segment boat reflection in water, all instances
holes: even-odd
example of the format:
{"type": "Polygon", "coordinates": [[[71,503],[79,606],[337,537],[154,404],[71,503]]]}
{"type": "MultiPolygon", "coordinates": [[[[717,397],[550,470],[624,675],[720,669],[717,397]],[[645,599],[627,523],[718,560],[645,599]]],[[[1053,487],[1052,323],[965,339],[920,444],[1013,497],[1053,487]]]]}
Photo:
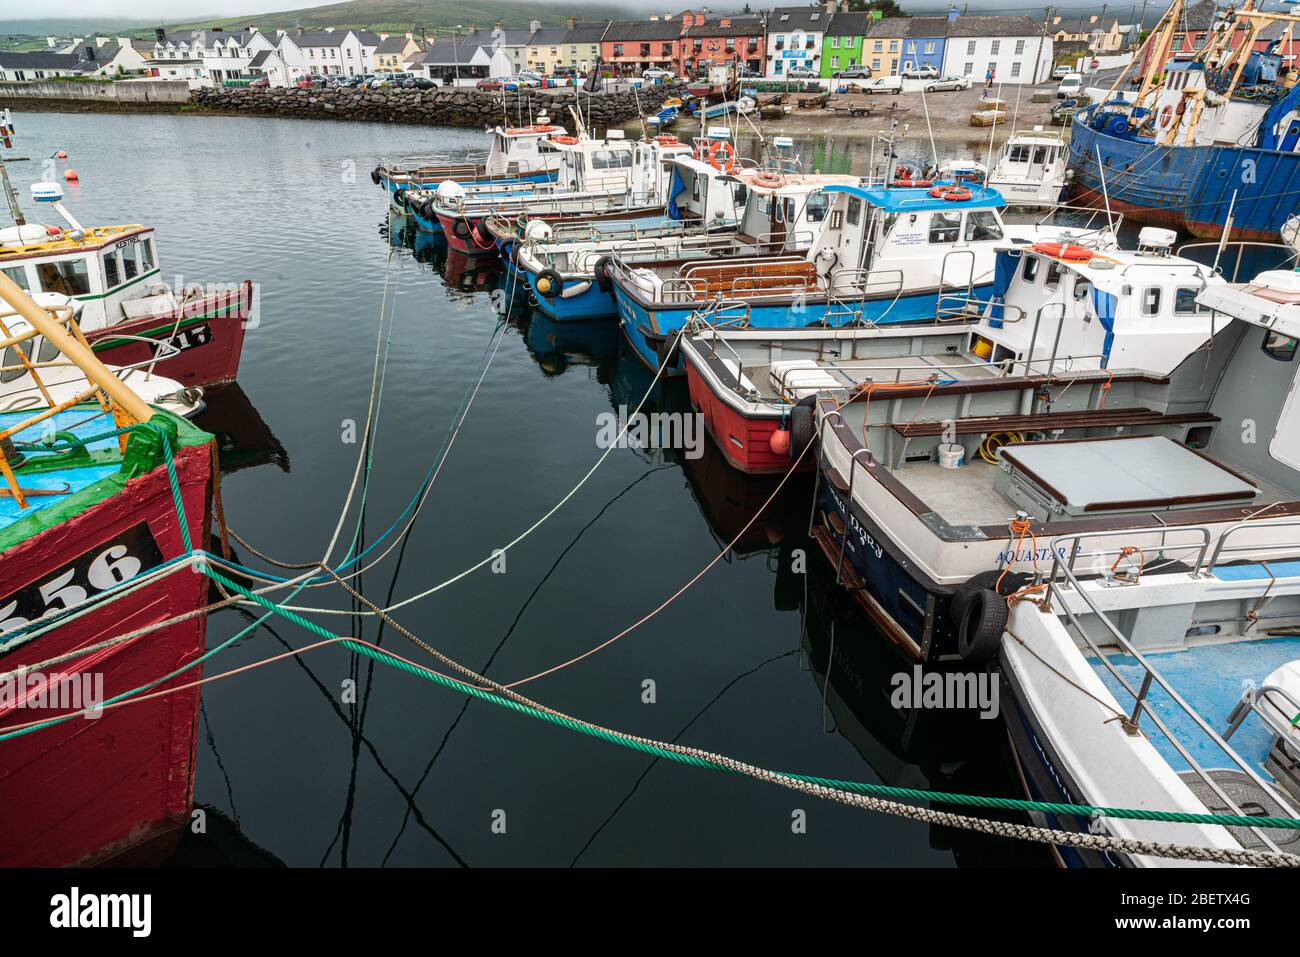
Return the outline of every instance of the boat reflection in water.
{"type": "MultiPolygon", "coordinates": [[[[1023,792],[1014,770],[1004,724],[1000,716],[983,720],[976,709],[932,708],[896,708],[893,702],[898,674],[912,674],[914,662],[904,658],[876,633],[873,625],[835,585],[835,572],[815,549],[808,549],[808,575],[791,574],[785,561],[778,571],[776,591],[778,608],[783,594],[795,594],[801,613],[803,662],[823,696],[821,723],[824,733],[837,733],[851,743],[874,772],[876,782],[890,786],[1002,797],[1019,797],[1023,792]]],[[[934,849],[951,851],[958,866],[1051,866],[1051,857],[1042,847],[966,830],[932,824],[929,842],[934,849]]],[[[1027,823],[1019,813],[978,811],[971,815],[1027,823]]],[[[936,809],[964,813],[962,807],[935,805],[936,809]]]]}
{"type": "Polygon", "coordinates": [[[196,424],[217,438],[221,473],[224,477],[245,468],[271,463],[287,473],[291,470],[288,452],[255,407],[241,386],[237,382],[205,393],[206,407],[196,419],[196,424]]]}
{"type": "Polygon", "coordinates": [[[525,307],[515,309],[517,322],[529,353],[548,377],[560,375],[571,365],[595,367],[597,381],[607,385],[611,381],[619,350],[619,328],[617,323],[603,320],[585,322],[557,321],[538,310],[525,307]]]}

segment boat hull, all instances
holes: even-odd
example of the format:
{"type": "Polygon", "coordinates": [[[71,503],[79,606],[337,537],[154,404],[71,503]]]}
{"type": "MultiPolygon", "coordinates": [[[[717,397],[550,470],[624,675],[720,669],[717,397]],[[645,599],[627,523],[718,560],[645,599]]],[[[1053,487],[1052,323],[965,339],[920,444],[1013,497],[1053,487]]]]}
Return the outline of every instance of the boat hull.
{"type": "MultiPolygon", "coordinates": [[[[783,426],[780,414],[748,415],[730,405],[716,394],[691,361],[685,364],[689,397],[692,408],[702,415],[707,432],[732,467],[747,474],[783,474],[790,471],[793,463],[788,454],[774,452],[771,447],[772,436],[783,426]]],[[[798,471],[811,471],[815,466],[815,458],[810,452],[799,465],[798,471]]]]}
{"type": "Polygon", "coordinates": [[[138,363],[148,364],[157,350],[156,341],[167,342],[179,350],[179,354],[162,357],[152,366],[155,372],[189,386],[209,386],[233,381],[237,375],[246,330],[255,305],[255,290],[251,281],[246,281],[234,290],[221,292],[185,304],[174,312],[123,321],[107,327],[85,332],[86,339],[102,361],[114,366],[126,366],[138,363]]]}
{"type": "MultiPolygon", "coordinates": [[[[56,866],[96,864],[150,841],[150,854],[166,854],[169,836],[188,821],[192,804],[200,690],[195,688],[101,712],[95,719],[81,717],[0,742],[0,866],[56,866]]],[[[197,659],[204,650],[205,616],[197,616],[132,640],[47,668],[42,663],[118,635],[196,610],[207,600],[207,577],[185,570],[158,581],[0,656],[0,673],[25,666],[44,674],[101,675],[104,698],[145,685],[197,659]]],[[[135,559],[143,572],[184,551],[166,468],[161,466],[131,481],[118,493],[10,548],[0,561],[0,594],[26,608],[43,586],[73,570],[72,580],[85,584],[95,561],[135,559]]],[[[194,547],[205,548],[209,521],[210,445],[202,444],[179,449],[174,459],[194,547]]],[[[28,697],[21,708],[12,698],[0,710],[0,734],[14,726],[67,714],[71,708],[36,708],[28,697]]],[[[198,666],[154,688],[163,691],[201,678],[198,666]]]]}
{"type": "Polygon", "coordinates": [[[1219,239],[1231,208],[1233,217],[1231,240],[1276,241],[1286,218],[1296,210],[1295,182],[1300,182],[1300,155],[1273,150],[1220,146],[1159,146],[1096,130],[1083,121],[1073,124],[1070,142],[1071,198],[1102,209],[1108,201],[1110,208],[1138,221],[1182,229],[1200,238],[1219,239]],[[1105,179],[1098,172],[1098,150],[1105,179]]]}

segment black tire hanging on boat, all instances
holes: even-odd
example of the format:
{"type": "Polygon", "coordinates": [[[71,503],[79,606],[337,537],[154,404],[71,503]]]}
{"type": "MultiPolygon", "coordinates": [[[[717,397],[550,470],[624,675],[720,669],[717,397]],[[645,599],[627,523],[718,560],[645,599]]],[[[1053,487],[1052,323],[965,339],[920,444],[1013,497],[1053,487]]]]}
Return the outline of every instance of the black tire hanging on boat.
{"type": "Polygon", "coordinates": [[[593,268],[593,278],[599,290],[606,293],[610,292],[612,287],[612,282],[609,276],[608,269],[613,262],[613,258],[609,256],[602,256],[596,262],[593,268]]]}
{"type": "Polygon", "coordinates": [[[454,221],[453,230],[456,236],[463,239],[469,235],[470,227],[464,218],[456,218],[454,221]]]}
{"type": "Polygon", "coordinates": [[[1029,583],[1029,577],[1023,573],[993,569],[977,573],[960,586],[954,593],[949,606],[949,620],[955,631],[960,630],[967,606],[974,595],[985,589],[994,590],[1003,597],[1011,595],[1029,583]]]}
{"type": "Polygon", "coordinates": [[[381,179],[380,172],[377,166],[371,173],[372,183],[376,185],[380,185],[381,179]]]}
{"type": "Polygon", "coordinates": [[[398,188],[393,195],[394,202],[399,206],[401,206],[405,204],[408,192],[405,188],[398,188]]]}
{"type": "Polygon", "coordinates": [[[473,227],[473,232],[476,245],[480,248],[485,249],[495,246],[495,238],[487,229],[485,220],[481,220],[473,227]]]}
{"type": "Polygon", "coordinates": [[[805,400],[802,400],[791,409],[789,416],[790,442],[788,455],[793,460],[798,460],[812,442],[815,434],[814,414],[812,404],[805,404],[805,400]]]}
{"type": "Polygon", "coordinates": [[[997,654],[1008,621],[1009,611],[1005,597],[989,587],[972,593],[965,604],[962,618],[957,627],[957,651],[966,664],[977,665],[987,662],[997,654]]]}
{"type": "Polygon", "coordinates": [[[563,286],[563,279],[555,270],[547,268],[540,271],[537,275],[534,284],[538,293],[549,299],[554,299],[561,293],[563,286]]]}

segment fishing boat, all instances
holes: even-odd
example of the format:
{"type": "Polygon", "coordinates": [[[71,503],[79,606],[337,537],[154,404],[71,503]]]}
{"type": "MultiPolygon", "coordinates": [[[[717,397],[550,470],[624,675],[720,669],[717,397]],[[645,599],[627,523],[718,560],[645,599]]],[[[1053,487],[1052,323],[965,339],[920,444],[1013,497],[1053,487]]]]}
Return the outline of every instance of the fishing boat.
{"type": "MultiPolygon", "coordinates": [[[[695,260],[668,260],[651,263],[624,263],[616,260],[608,267],[624,332],[639,358],[655,370],[671,335],[724,305],[732,320],[767,329],[918,322],[932,320],[943,296],[959,293],[969,300],[987,294],[993,286],[996,251],[1008,242],[1027,244],[1045,240],[1093,249],[1113,247],[1116,223],[1091,210],[1083,226],[1063,227],[1050,222],[1050,216],[1035,224],[1005,225],[999,213],[1006,203],[996,189],[911,179],[855,185],[826,183],[817,199],[825,204],[825,224],[809,249],[802,255],[763,255],[717,263],[695,260]]],[[[743,224],[741,232],[778,237],[786,230],[789,205],[771,203],[754,210],[765,222],[743,224]]],[[[674,357],[667,374],[682,374],[680,362],[674,357]]]]}
{"type": "MultiPolygon", "coordinates": [[[[626,221],[589,224],[564,221],[553,227],[530,220],[522,242],[508,259],[528,284],[541,310],[558,319],[612,318],[618,316],[609,269],[615,260],[627,267],[664,261],[713,263],[732,259],[790,255],[806,252],[816,240],[825,221],[829,204],[825,186],[857,184],[858,178],[849,175],[787,173],[760,169],[704,176],[702,182],[712,184],[703,193],[722,192],[722,200],[698,218],[648,222],[626,221]],[[778,229],[772,231],[772,210],[779,208],[778,229]]],[[[680,163],[701,163],[693,159],[681,159],[680,163]]]]}
{"type": "Polygon", "coordinates": [[[987,179],[988,184],[1002,194],[1009,205],[1027,208],[1044,208],[1059,204],[1066,181],[1067,146],[1061,134],[1036,126],[1031,130],[1014,131],[1002,148],[987,179]]]}
{"type": "MultiPolygon", "coordinates": [[[[115,859],[148,843],[156,859],[189,819],[192,803],[200,690],[176,690],[201,676],[196,663],[204,651],[205,616],[196,613],[207,599],[208,579],[177,562],[192,549],[205,549],[211,515],[213,439],[180,417],[150,406],[108,370],[72,327],[34,302],[6,273],[0,276],[0,299],[22,318],[3,333],[6,352],[38,340],[57,349],[90,381],[86,389],[52,406],[0,413],[0,764],[0,864],[7,866],[87,865],[115,859]],[[171,694],[117,708],[103,707],[109,698],[146,687],[171,694]],[[28,731],[27,724],[57,721],[28,731]]],[[[44,368],[7,360],[1,375],[19,372],[40,381],[44,368]]]]}
{"type": "Polygon", "coordinates": [[[78,304],[78,319],[83,333],[102,361],[115,366],[132,366],[156,358],[155,372],[191,387],[226,383],[236,378],[247,324],[254,314],[255,292],[252,282],[174,288],[163,282],[153,228],[137,224],[83,227],[64,206],[62,189],[57,183],[34,183],[30,191],[38,209],[51,208],[63,219],[63,225],[28,223],[15,206],[16,224],[0,230],[0,268],[11,281],[30,292],[50,294],[78,304]]]}
{"type": "Polygon", "coordinates": [[[451,249],[468,254],[496,253],[496,239],[481,225],[488,216],[510,216],[526,212],[530,218],[547,220],[578,216],[601,216],[620,217],[666,207],[673,178],[663,160],[692,152],[690,146],[667,134],[646,140],[626,140],[621,130],[607,130],[604,139],[585,137],[552,137],[539,148],[559,156],[559,174],[557,182],[490,192],[468,190],[453,180],[445,181],[429,194],[409,198],[413,208],[428,220],[436,219],[451,249]]]}
{"type": "Polygon", "coordinates": [[[1249,0],[1238,9],[1217,10],[1213,4],[1200,4],[1186,11],[1184,0],[1175,0],[1139,53],[1101,100],[1076,113],[1069,143],[1070,192],[1077,200],[1098,205],[1107,204],[1139,221],[1168,225],[1201,237],[1216,238],[1229,229],[1233,239],[1273,241],[1296,206],[1296,182],[1300,180],[1300,89],[1297,72],[1286,55],[1298,16],[1289,13],[1256,11],[1249,0]],[[1170,56],[1176,38],[1181,43],[1187,15],[1210,18],[1194,28],[1207,31],[1208,42],[1194,53],[1170,56]],[[1135,96],[1120,96],[1127,76],[1145,67],[1135,96]]]}
{"type": "MultiPolygon", "coordinates": [[[[1300,276],[1293,269],[1264,272],[1248,283],[1208,285],[1198,296],[1199,305],[1226,317],[1206,354],[1194,356],[1173,377],[1191,381],[1183,395],[1198,395],[1195,384],[1208,374],[1211,386],[1199,407],[1223,422],[1195,446],[1194,474],[1169,460],[1158,474],[1159,495],[1181,494],[1201,500],[1180,512],[1159,511],[1167,522],[1158,535],[1139,534],[1133,523],[1105,518],[1079,529],[1050,518],[1038,535],[1051,540],[1032,601],[994,602],[999,622],[995,645],[1007,703],[1004,712],[1024,786],[1031,799],[1187,813],[1300,817],[1300,730],[1300,506],[1300,276]],[[1245,498],[1212,501],[1208,498],[1236,479],[1245,498]],[[1243,435],[1242,421],[1254,424],[1257,435],[1243,435]]],[[[1244,850],[1300,853],[1300,833],[1289,829],[1108,819],[1092,823],[1069,815],[1035,816],[1052,827],[1207,848],[1210,862],[1244,850]]],[[[1077,867],[1154,867],[1171,862],[1121,850],[1103,851],[1057,848],[1059,863],[1077,867]]],[[[1088,442],[1056,449],[1074,456],[1088,454],[1088,442]]]]}
{"type": "Polygon", "coordinates": [[[978,325],[959,343],[909,344],[891,367],[838,394],[821,392],[789,410],[790,453],[805,449],[816,421],[820,517],[813,534],[836,566],[838,575],[890,640],[911,655],[929,660],[956,658],[970,642],[976,622],[966,615],[972,597],[993,582],[1010,589],[1052,557],[1045,547],[1049,535],[1102,527],[1125,530],[1133,544],[1156,551],[1163,526],[1199,518],[1222,525],[1244,519],[1271,502],[1269,489],[1202,455],[1217,433],[1220,417],[1206,400],[1223,356],[1207,347],[1231,320],[1200,307],[1197,295],[1222,283],[1209,266],[1168,253],[1159,235],[1142,251],[1111,250],[1075,260],[1071,251],[1041,246],[1004,251],[1012,265],[998,265],[1004,277],[1014,275],[1002,302],[989,302],[978,325]]]}
{"type": "Polygon", "coordinates": [[[407,211],[407,193],[414,189],[433,189],[443,181],[454,180],[462,184],[495,185],[554,181],[558,167],[555,156],[542,150],[539,145],[553,135],[566,135],[565,127],[551,123],[545,112],[537,117],[537,122],[519,126],[498,125],[490,131],[491,140],[488,153],[483,162],[451,164],[432,162],[427,158],[411,157],[382,161],[371,173],[372,182],[384,188],[391,206],[402,212],[407,211]]]}

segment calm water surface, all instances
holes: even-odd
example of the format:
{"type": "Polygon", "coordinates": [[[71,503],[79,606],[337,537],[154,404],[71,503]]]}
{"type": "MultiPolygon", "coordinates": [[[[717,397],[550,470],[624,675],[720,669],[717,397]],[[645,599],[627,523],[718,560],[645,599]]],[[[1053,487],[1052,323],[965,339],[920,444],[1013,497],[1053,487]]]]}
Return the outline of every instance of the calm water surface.
{"type": "MultiPolygon", "coordinates": [[[[368,174],[381,157],[437,151],[458,159],[486,146],[477,131],[240,118],[19,115],[13,175],[23,197],[43,158],[65,148],[82,182],[68,188],[67,207],[86,224],[141,222],[155,226],[165,280],[185,283],[253,279],[261,286],[260,325],[249,331],[238,386],[215,396],[201,425],[223,436],[223,494],[229,523],[260,550],[291,562],[319,558],[336,524],[358,454],[345,425],[365,418],[381,303],[388,288],[392,331],[364,509],[350,513],[336,561],[356,531],[363,548],[380,539],[416,495],[481,367],[498,319],[491,301],[496,265],[459,261],[392,221],[368,174]]],[[[1046,863],[1040,850],[843,808],[745,779],[664,763],[552,727],[327,647],[205,688],[195,799],[209,811],[209,835],[184,842],[177,862],[314,865],[973,865],[1046,863]],[[791,825],[805,811],[806,833],[791,825]]],[[[707,748],[770,768],[891,784],[1019,796],[1000,721],[890,707],[891,675],[909,669],[833,588],[833,575],[811,551],[811,575],[789,575],[791,551],[805,546],[811,484],[792,481],[723,559],[677,601],[604,651],[519,690],[552,706],[610,727],[707,748]]],[[[484,569],[395,615],[430,645],[502,682],[529,676],[596,646],[658,606],[732,541],[776,486],[731,472],[708,445],[696,461],[661,452],[615,451],[565,507],[509,554],[504,575],[484,569]]],[[[596,461],[598,416],[641,401],[651,377],[621,352],[616,324],[558,326],[517,308],[453,448],[409,536],[355,584],[373,601],[388,605],[443,581],[504,545],[560,500],[596,461]]],[[[315,640],[282,618],[256,630],[209,662],[211,675],[315,640]]],[[[865,172],[863,146],[845,139],[801,142],[809,166],[865,172]]],[[[423,652],[373,620],[339,615],[317,619],[421,661],[423,652]]],[[[210,617],[209,648],[254,620],[229,609],[210,617]]],[[[308,588],[298,601],[348,612],[353,608],[336,588],[308,588]]],[[[656,389],[653,407],[683,408],[685,388],[656,389]]]]}

